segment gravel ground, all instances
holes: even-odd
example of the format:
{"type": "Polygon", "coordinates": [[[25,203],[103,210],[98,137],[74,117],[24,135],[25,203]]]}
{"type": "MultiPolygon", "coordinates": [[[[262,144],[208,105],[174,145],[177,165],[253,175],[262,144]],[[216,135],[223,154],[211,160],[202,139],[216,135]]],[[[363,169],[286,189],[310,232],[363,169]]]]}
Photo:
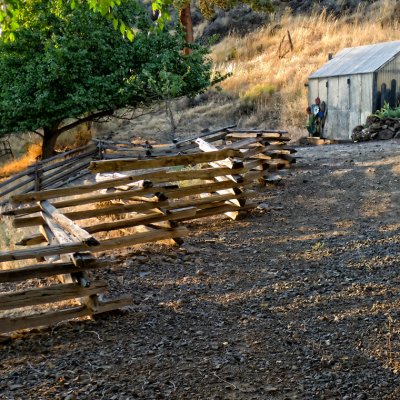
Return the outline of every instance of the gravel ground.
{"type": "Polygon", "coordinates": [[[140,251],[108,255],[120,266],[106,275],[114,292],[132,292],[135,305],[128,310],[94,321],[64,323],[51,328],[15,335],[12,341],[0,347],[0,399],[215,399],[307,399],[400,399],[400,281],[399,274],[400,248],[399,190],[400,160],[399,142],[387,141],[358,144],[300,148],[298,165],[287,174],[284,185],[264,190],[256,196],[270,207],[255,210],[244,221],[233,221],[217,218],[191,224],[192,235],[181,249],[158,245],[147,245],[140,251]]]}

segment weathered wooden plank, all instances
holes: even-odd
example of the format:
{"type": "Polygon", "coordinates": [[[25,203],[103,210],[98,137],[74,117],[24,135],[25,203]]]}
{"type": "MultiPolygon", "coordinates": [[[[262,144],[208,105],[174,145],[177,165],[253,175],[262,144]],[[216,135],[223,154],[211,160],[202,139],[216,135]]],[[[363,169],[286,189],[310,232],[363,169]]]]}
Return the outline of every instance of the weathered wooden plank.
{"type": "Polygon", "coordinates": [[[274,141],[286,141],[284,142],[290,141],[290,137],[284,135],[280,133],[272,133],[274,132],[269,133],[255,132],[243,133],[239,132],[237,133],[230,133],[226,135],[226,140],[242,140],[246,138],[257,137],[269,141],[273,140],[274,141]]]}
{"type": "Polygon", "coordinates": [[[61,181],[65,181],[67,177],[71,176],[76,173],[88,167],[90,164],[92,158],[87,158],[80,162],[74,162],[71,166],[60,169],[57,173],[46,176],[43,180],[43,187],[46,188],[57,182],[61,181]]]}
{"type": "MultiPolygon", "coordinates": [[[[3,197],[19,189],[25,188],[19,193],[22,194],[27,193],[35,190],[34,179],[34,167],[32,167],[32,171],[26,174],[26,179],[23,180],[4,190],[0,193],[0,197],[3,197]]],[[[49,175],[48,171],[52,170],[54,168],[62,168],[63,164],[65,168],[66,166],[74,163],[81,158],[81,155],[70,159],[64,160],[56,164],[52,164],[41,167],[44,173],[45,180],[47,175],[49,175]]],[[[8,184],[14,181],[14,177],[9,180],[8,184]]],[[[21,173],[21,180],[25,175],[21,173]]],[[[93,151],[90,153],[94,154],[93,151]]]]}
{"type": "Polygon", "coordinates": [[[40,314],[27,315],[22,317],[0,318],[0,333],[5,333],[23,329],[33,328],[41,326],[45,326],[55,324],[64,321],[89,316],[93,314],[91,310],[85,306],[80,306],[56,311],[52,311],[40,314]]]}
{"type": "MultiPolygon", "coordinates": [[[[132,175],[121,178],[111,179],[93,184],[59,189],[51,189],[43,191],[16,195],[11,198],[11,202],[15,204],[21,203],[25,203],[62,197],[81,195],[93,192],[97,190],[105,189],[124,185],[139,181],[143,182],[154,179],[154,181],[159,183],[174,180],[206,179],[214,173],[210,169],[203,173],[201,170],[190,171],[183,171],[171,172],[163,171],[140,173],[137,175],[132,175]]],[[[79,203],[79,199],[76,199],[76,202],[69,200],[53,203],[58,208],[87,203],[79,203]]],[[[216,170],[216,176],[225,175],[225,169],[216,170]]],[[[235,173],[244,173],[249,166],[246,165],[245,169],[235,170],[235,173]]],[[[12,211],[4,214],[7,215],[13,215],[12,211]]],[[[27,212],[35,212],[31,209],[28,209],[27,212]]],[[[16,215],[22,212],[15,211],[16,215]]],[[[150,193],[148,191],[140,193],[150,193]]]]}
{"type": "Polygon", "coordinates": [[[229,128],[226,130],[230,133],[243,133],[247,134],[252,133],[272,133],[287,134],[288,132],[287,130],[283,130],[265,129],[257,129],[237,128],[229,128]]]}
{"type": "Polygon", "coordinates": [[[50,245],[46,247],[33,247],[29,249],[17,250],[5,252],[0,252],[0,262],[37,258],[57,254],[69,254],[82,251],[101,252],[113,249],[149,242],[153,242],[166,239],[170,239],[187,235],[188,231],[186,227],[179,227],[174,229],[130,235],[113,239],[109,239],[101,241],[99,246],[89,247],[81,243],[64,243],[56,245],[50,245]]]}
{"type": "Polygon", "coordinates": [[[86,317],[119,309],[132,303],[131,297],[125,296],[117,299],[101,302],[95,311],[92,310],[86,306],[75,307],[54,311],[50,311],[45,313],[29,315],[20,317],[6,318],[0,318],[0,333],[5,333],[23,329],[33,328],[41,326],[53,325],[60,322],[78,318],[86,317]]]}
{"type": "Polygon", "coordinates": [[[39,204],[40,207],[46,215],[53,219],[73,237],[82,242],[90,246],[95,246],[99,244],[98,240],[60,212],[50,203],[47,201],[41,201],[39,204]]]}
{"type": "MultiPolygon", "coordinates": [[[[218,176],[214,179],[218,181],[223,181],[227,178],[237,182],[239,181],[237,174],[234,177],[232,174],[233,164],[230,159],[225,159],[208,163],[214,168],[220,168],[224,166],[230,169],[227,174],[223,176],[218,176]]],[[[207,153],[219,150],[215,146],[208,143],[200,138],[195,141],[199,147],[199,149],[207,153]]],[[[243,168],[243,162],[240,161],[239,168],[243,168]]]]}
{"type": "MultiPolygon", "coordinates": [[[[188,216],[195,215],[196,211],[195,207],[188,207],[188,208],[179,212],[175,212],[175,210],[168,210],[167,215],[157,214],[141,215],[137,217],[133,218],[110,222],[109,222],[83,227],[89,233],[93,233],[109,231],[128,228],[153,223],[165,221],[173,221],[188,216]]],[[[17,245],[23,246],[40,244],[46,241],[45,237],[41,233],[24,237],[17,245]]]]}
{"type": "Polygon", "coordinates": [[[73,283],[28,289],[20,291],[3,293],[0,294],[0,310],[9,310],[17,308],[42,304],[51,303],[82,297],[89,296],[95,294],[107,292],[108,286],[107,281],[98,281],[96,282],[92,282],[90,286],[85,288],[76,283],[73,283]]]}
{"type": "Polygon", "coordinates": [[[97,315],[104,313],[110,312],[132,304],[132,297],[130,294],[126,294],[121,296],[117,298],[104,301],[99,301],[99,303],[98,307],[94,310],[92,315],[96,316],[97,315]]]}
{"type": "Polygon", "coordinates": [[[28,266],[0,271],[0,283],[11,282],[21,282],[29,279],[40,278],[45,278],[58,275],[81,272],[88,270],[100,269],[110,265],[110,262],[94,260],[90,261],[86,261],[81,267],[77,267],[71,262],[56,262],[39,264],[35,264],[28,266]]]}
{"type": "Polygon", "coordinates": [[[216,215],[225,214],[229,212],[245,211],[256,207],[258,205],[255,203],[250,203],[245,205],[241,207],[231,204],[223,203],[225,204],[219,204],[214,207],[210,207],[198,209],[194,217],[186,217],[181,219],[180,221],[184,221],[198,219],[216,215]]]}
{"type": "Polygon", "coordinates": [[[167,210],[184,208],[187,207],[198,207],[204,204],[211,204],[215,202],[222,202],[229,201],[239,206],[241,201],[247,198],[247,194],[245,193],[238,194],[232,193],[228,193],[226,194],[220,194],[212,195],[204,197],[197,199],[192,199],[177,201],[172,203],[166,208],[167,210]]]}
{"type": "Polygon", "coordinates": [[[252,145],[257,144],[261,147],[264,147],[262,142],[262,138],[256,136],[256,137],[245,138],[226,145],[222,146],[222,148],[230,148],[239,150],[245,148],[247,148],[252,145]]]}
{"type": "MultiPolygon", "coordinates": [[[[210,144],[199,138],[196,141],[202,151],[207,152],[215,151],[216,147],[210,144]]],[[[231,189],[220,190],[216,192],[222,195],[230,195],[228,194],[238,195],[243,192],[238,188],[233,188],[231,189]]],[[[214,178],[217,182],[221,182],[225,181],[229,179],[237,182],[239,177],[231,175],[227,175],[223,177],[222,176],[214,178]]],[[[229,199],[229,202],[240,207],[245,204],[245,197],[239,198],[229,199]]],[[[234,220],[238,217],[238,212],[227,212],[227,216],[234,220]]],[[[209,163],[214,167],[219,167],[221,162],[222,161],[217,161],[209,163]]],[[[240,180],[243,181],[243,177],[240,176],[240,180]]]]}
{"type": "MultiPolygon", "coordinates": [[[[199,184],[177,189],[173,187],[171,188],[153,188],[141,190],[141,194],[146,193],[153,192],[158,189],[162,191],[169,199],[175,199],[204,193],[208,193],[226,189],[231,189],[237,187],[244,187],[253,184],[254,180],[264,175],[263,171],[256,171],[257,173],[251,176],[251,179],[245,178],[242,182],[226,181],[207,184],[199,184]]],[[[152,203],[128,205],[116,206],[104,208],[96,210],[86,210],[82,211],[65,213],[64,215],[73,220],[83,219],[101,215],[108,215],[135,212],[140,212],[150,210],[157,207],[168,207],[168,203],[164,202],[160,202],[158,203],[152,203]]],[[[43,220],[41,216],[37,216],[35,217],[31,217],[17,218],[13,221],[13,225],[18,228],[28,226],[33,226],[42,224],[43,220]]]]}
{"type": "MultiPolygon", "coordinates": [[[[229,168],[211,168],[196,170],[177,171],[156,173],[151,177],[152,182],[157,183],[181,181],[203,179],[208,180],[218,176],[224,176],[234,172],[235,174],[243,174],[256,167],[262,165],[262,162],[255,160],[250,163],[246,164],[246,166],[233,171],[229,168]]],[[[145,194],[160,190],[160,188],[155,188],[151,190],[131,189],[124,192],[119,191],[117,192],[101,194],[98,193],[93,195],[54,202],[53,204],[57,209],[74,206],[118,199],[128,199],[134,196],[145,194]]],[[[19,215],[28,214],[40,211],[40,207],[37,205],[33,206],[23,207],[7,210],[1,215],[19,215]]]]}
{"type": "Polygon", "coordinates": [[[74,149],[69,150],[69,151],[58,154],[41,161],[43,164],[47,164],[57,159],[62,159],[73,154],[78,153],[85,150],[91,150],[91,149],[95,150],[95,145],[92,141],[91,143],[84,145],[74,149]]]}
{"type": "MultiPolygon", "coordinates": [[[[71,154],[81,151],[85,150],[85,149],[94,146],[88,146],[86,145],[77,149],[74,149],[68,152],[57,155],[48,159],[41,161],[41,163],[43,166],[43,172],[49,171],[59,167],[66,163],[70,162],[75,161],[83,156],[88,156],[94,153],[95,149],[90,150],[84,154],[74,157],[68,158],[67,160],[63,160],[57,163],[52,164],[48,165],[47,164],[55,159],[59,158],[63,158],[71,154]]],[[[7,186],[11,183],[24,176],[28,175],[33,174],[36,165],[31,165],[25,170],[19,173],[0,183],[0,188],[7,186]]]]}
{"type": "MultiPolygon", "coordinates": [[[[154,209],[161,206],[167,206],[169,202],[163,201],[161,202],[156,202],[140,203],[128,205],[116,205],[108,207],[91,209],[87,210],[69,212],[64,214],[68,219],[75,220],[86,219],[100,216],[113,215],[134,212],[140,212],[154,209]]],[[[17,228],[40,225],[44,223],[44,220],[42,216],[37,216],[33,217],[29,217],[17,218],[13,220],[13,226],[17,228]]]]}
{"type": "Polygon", "coordinates": [[[4,190],[0,193],[0,197],[3,197],[12,192],[22,188],[27,185],[30,184],[29,190],[33,190],[34,186],[34,171],[32,174],[28,174],[26,178],[22,181],[16,183],[12,186],[4,190]]]}
{"type": "Polygon", "coordinates": [[[68,178],[67,182],[61,181],[52,184],[47,188],[50,189],[55,189],[64,186],[65,184],[69,184],[68,185],[77,180],[82,178],[83,177],[91,174],[87,168],[85,168],[80,171],[79,171],[72,176],[68,177],[68,178]]]}
{"type": "Polygon", "coordinates": [[[184,139],[176,142],[176,146],[178,147],[186,143],[194,142],[197,138],[202,138],[207,137],[208,141],[213,135],[223,132],[224,133],[228,131],[230,129],[234,129],[238,125],[234,124],[236,125],[232,125],[220,128],[216,130],[205,132],[198,135],[194,137],[188,139],[184,139]]]}
{"type": "Polygon", "coordinates": [[[145,173],[140,173],[137,175],[130,175],[122,178],[106,180],[92,184],[65,188],[49,189],[44,191],[20,194],[11,197],[11,201],[13,204],[26,203],[43,200],[49,200],[55,198],[66,197],[90,193],[97,190],[106,189],[124,185],[140,181],[143,183],[153,176],[154,172],[147,172],[145,173]]]}
{"type": "Polygon", "coordinates": [[[144,169],[163,167],[195,164],[215,161],[231,157],[235,157],[239,155],[238,151],[230,149],[226,149],[207,153],[195,153],[188,155],[165,156],[147,160],[130,159],[118,160],[93,161],[89,169],[94,173],[103,172],[108,172],[112,171],[116,172],[120,171],[144,169]]]}
{"type": "Polygon", "coordinates": [[[172,221],[177,220],[183,217],[194,215],[196,211],[194,207],[189,207],[179,212],[175,212],[174,210],[168,210],[168,213],[166,215],[160,214],[151,214],[123,220],[103,223],[88,227],[87,226],[87,230],[91,233],[101,232],[122,229],[158,222],[168,221],[172,221]]]}

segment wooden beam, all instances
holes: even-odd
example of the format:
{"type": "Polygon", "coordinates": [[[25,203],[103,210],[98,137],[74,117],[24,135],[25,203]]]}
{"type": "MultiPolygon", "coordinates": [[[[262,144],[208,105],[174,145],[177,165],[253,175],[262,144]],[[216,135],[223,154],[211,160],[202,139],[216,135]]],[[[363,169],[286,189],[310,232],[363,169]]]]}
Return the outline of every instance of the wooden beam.
{"type": "Polygon", "coordinates": [[[125,296],[121,298],[113,300],[100,302],[98,309],[94,311],[85,306],[74,307],[55,311],[51,311],[44,313],[24,316],[20,317],[4,318],[0,318],[0,333],[4,333],[11,332],[16,330],[32,328],[49,325],[53,325],[60,322],[68,320],[90,316],[112,311],[131,304],[132,302],[131,297],[125,296]]]}
{"type": "Polygon", "coordinates": [[[216,130],[205,132],[202,133],[194,137],[188,139],[184,139],[179,141],[175,144],[177,148],[178,147],[179,147],[185,144],[185,143],[189,143],[193,142],[198,138],[202,138],[207,137],[207,140],[210,140],[210,137],[213,137],[214,135],[222,132],[224,136],[228,130],[234,128],[238,125],[234,124],[236,125],[232,125],[221,128],[216,130]]]}
{"type": "Polygon", "coordinates": [[[99,304],[97,308],[97,309],[91,314],[95,316],[104,313],[110,312],[132,304],[132,296],[129,294],[125,294],[117,298],[104,301],[99,301],[99,304]]]}
{"type": "MultiPolygon", "coordinates": [[[[149,176],[154,183],[194,180],[200,179],[209,180],[218,176],[224,176],[233,172],[237,175],[245,173],[252,169],[262,165],[262,161],[254,160],[250,163],[246,163],[245,167],[237,169],[233,171],[229,168],[225,167],[220,168],[210,168],[197,170],[175,171],[168,172],[164,171],[155,173],[154,176],[149,176]]],[[[74,206],[118,199],[129,199],[133,197],[155,192],[162,190],[159,188],[149,188],[145,189],[130,189],[126,191],[118,191],[111,193],[105,193],[103,194],[97,193],[93,195],[71,199],[56,201],[52,203],[57,209],[74,206]]],[[[28,214],[40,211],[40,207],[37,205],[32,206],[11,209],[4,212],[1,214],[6,216],[28,214]]]]}
{"type": "Polygon", "coordinates": [[[84,317],[92,315],[92,311],[85,306],[81,306],[55,311],[51,311],[40,314],[27,315],[22,317],[0,318],[0,333],[6,333],[22,329],[26,329],[55,324],[64,321],[72,319],[84,317]]]}
{"type": "MultiPolygon", "coordinates": [[[[133,218],[110,222],[101,223],[96,225],[87,226],[83,228],[89,233],[103,232],[133,227],[157,222],[178,220],[178,219],[195,215],[196,211],[195,207],[189,207],[184,210],[177,212],[175,210],[171,210],[165,215],[158,214],[140,215],[133,218]]],[[[17,245],[22,246],[27,246],[39,244],[45,242],[46,238],[41,234],[35,234],[24,237],[17,245]]]]}
{"type": "Polygon", "coordinates": [[[48,176],[44,178],[42,183],[44,188],[50,187],[51,185],[60,181],[64,181],[65,183],[67,177],[71,176],[77,172],[88,167],[92,159],[91,157],[80,162],[76,162],[69,166],[62,169],[56,173],[48,176]]]}
{"type": "Polygon", "coordinates": [[[46,215],[54,220],[66,231],[73,237],[85,244],[89,246],[95,246],[99,244],[98,240],[91,235],[86,231],[79,226],[56,209],[52,204],[47,201],[42,201],[38,204],[42,210],[46,215]]]}
{"type": "MultiPolygon", "coordinates": [[[[14,192],[14,191],[24,187],[23,194],[34,190],[34,166],[31,167],[17,175],[4,182],[2,186],[7,186],[19,178],[25,177],[27,178],[4,190],[0,193],[0,197],[3,197],[10,193],[14,192]]],[[[90,152],[82,154],[78,156],[61,161],[55,164],[46,165],[42,167],[44,174],[44,180],[49,175],[49,171],[51,171],[54,169],[60,169],[75,163],[84,156],[86,157],[91,154],[94,154],[94,150],[90,151],[90,152]]],[[[43,164],[43,162],[40,163],[43,164]]]]}
{"type": "MultiPolygon", "coordinates": [[[[201,150],[205,152],[211,152],[216,150],[215,146],[210,144],[199,138],[196,142],[201,150]]],[[[237,195],[241,194],[243,192],[238,188],[233,188],[231,189],[220,190],[216,192],[222,195],[226,195],[230,194],[237,195]]],[[[214,179],[218,182],[222,182],[229,179],[237,182],[237,176],[228,175],[224,177],[217,177],[214,179]]],[[[229,202],[240,207],[241,206],[245,205],[245,198],[239,199],[229,200],[229,202]]],[[[236,210],[235,212],[227,212],[227,216],[234,220],[238,218],[239,214],[236,210]]],[[[222,161],[217,161],[209,163],[214,167],[219,167],[221,162],[222,161]]],[[[243,181],[243,177],[241,177],[241,181],[243,181]]]]}
{"type": "MultiPolygon", "coordinates": [[[[87,210],[69,212],[64,214],[68,218],[72,220],[78,220],[92,218],[100,216],[113,215],[134,212],[140,212],[154,209],[161,206],[167,206],[169,202],[165,201],[160,202],[140,203],[129,205],[116,205],[108,207],[91,209],[87,210]]],[[[42,216],[38,216],[34,217],[29,217],[17,218],[13,220],[13,226],[17,228],[39,225],[43,224],[44,220],[42,216]]]]}
{"type": "Polygon", "coordinates": [[[247,204],[242,207],[236,206],[232,204],[223,203],[225,204],[220,204],[214,207],[206,208],[202,209],[198,209],[195,216],[191,217],[184,218],[180,221],[184,221],[198,219],[218,215],[225,214],[229,212],[244,211],[257,207],[256,203],[247,204]]]}
{"type": "Polygon", "coordinates": [[[68,300],[76,298],[83,297],[106,292],[108,289],[108,285],[106,281],[91,282],[90,287],[85,288],[76,283],[65,284],[29,289],[14,292],[0,293],[0,310],[9,310],[17,308],[38,305],[68,300]]]}
{"type": "MultiPolygon", "coordinates": [[[[162,193],[166,195],[168,199],[175,199],[204,193],[217,192],[226,189],[230,189],[240,187],[245,187],[255,182],[253,180],[264,175],[263,171],[255,171],[251,179],[245,179],[239,183],[232,181],[215,182],[215,183],[195,185],[183,188],[179,188],[163,189],[162,193]]],[[[103,208],[64,213],[64,215],[73,220],[85,219],[105,215],[110,215],[134,212],[142,212],[162,207],[163,208],[168,209],[175,208],[174,205],[169,206],[169,201],[162,201],[160,202],[126,205],[119,205],[103,208]]],[[[30,226],[40,225],[44,223],[43,217],[39,216],[33,217],[14,218],[13,225],[14,227],[19,228],[30,226]]],[[[224,193],[228,194],[232,193],[224,193]]]]}
{"type": "Polygon", "coordinates": [[[162,214],[152,214],[143,216],[139,216],[134,218],[117,221],[103,223],[92,226],[85,228],[91,233],[95,233],[128,228],[153,223],[167,221],[172,221],[191,216],[195,215],[196,211],[195,207],[189,207],[176,213],[175,210],[168,210],[168,213],[164,215],[162,214]]]}
{"type": "Polygon", "coordinates": [[[65,188],[49,189],[44,191],[20,194],[11,197],[11,201],[13,204],[34,202],[35,201],[48,200],[56,198],[79,195],[89,193],[98,190],[111,188],[131,183],[140,181],[143,183],[151,177],[153,173],[146,172],[140,174],[127,176],[123,178],[116,179],[112,179],[92,184],[65,188]]]}
{"type": "Polygon", "coordinates": [[[287,130],[283,130],[263,129],[257,129],[237,128],[229,128],[226,130],[230,133],[243,133],[247,134],[254,133],[272,133],[287,134],[288,132],[287,130]]]}
{"type": "MultiPolygon", "coordinates": [[[[37,201],[63,197],[81,195],[93,192],[97,190],[105,189],[124,185],[140,181],[143,183],[152,179],[156,182],[167,182],[173,180],[181,180],[206,179],[215,173],[210,169],[203,171],[202,170],[173,172],[161,171],[141,173],[135,175],[131,175],[121,178],[111,179],[93,184],[79,186],[67,188],[45,190],[45,191],[15,195],[11,198],[11,202],[15,204],[22,203],[27,203],[37,201]]],[[[72,200],[64,200],[53,204],[58,208],[66,207],[81,204],[77,198],[76,201],[72,200]]],[[[216,170],[215,176],[225,175],[225,168],[216,170]]],[[[235,170],[235,172],[240,174],[246,172],[246,169],[255,167],[246,165],[245,169],[235,170]]],[[[142,194],[152,192],[147,190],[139,192],[142,194]]],[[[4,213],[7,215],[13,215],[13,211],[4,213]]],[[[28,209],[27,212],[35,212],[31,209],[28,209]]],[[[15,210],[17,215],[22,213],[15,210]]]]}
{"type": "Polygon", "coordinates": [[[99,246],[91,247],[81,243],[63,243],[55,245],[50,245],[46,247],[39,246],[28,249],[8,251],[9,252],[0,252],[0,262],[28,259],[39,257],[43,257],[56,254],[61,255],[90,250],[92,252],[96,253],[118,248],[125,247],[148,242],[153,242],[166,239],[171,239],[177,237],[185,237],[188,233],[187,227],[179,227],[174,229],[137,234],[111,239],[101,241],[99,246]]]}
{"type": "Polygon", "coordinates": [[[11,282],[21,282],[29,279],[40,278],[46,278],[48,277],[91,270],[103,268],[110,265],[110,263],[105,261],[98,261],[94,259],[90,262],[86,262],[81,267],[77,267],[71,262],[53,262],[49,263],[35,264],[19,268],[4,270],[0,270],[0,283],[11,282]]]}
{"type": "Polygon", "coordinates": [[[242,140],[246,138],[254,138],[256,137],[261,138],[266,140],[283,141],[290,141],[290,137],[282,135],[284,134],[277,132],[264,133],[262,132],[233,132],[235,133],[230,133],[226,135],[226,140],[238,140],[238,139],[242,140]]]}
{"type": "MultiPolygon", "coordinates": [[[[264,171],[255,171],[255,174],[251,176],[251,179],[245,178],[242,182],[226,181],[195,185],[182,188],[157,188],[145,189],[149,192],[159,189],[170,199],[173,199],[205,193],[216,192],[226,189],[230,189],[240,187],[245,187],[253,184],[255,179],[264,175],[264,171]]],[[[109,215],[133,212],[142,212],[161,207],[168,208],[168,202],[151,203],[127,205],[121,205],[98,209],[73,212],[70,212],[63,214],[72,220],[76,220],[90,218],[102,215],[109,215]]],[[[39,225],[43,223],[43,219],[40,215],[35,217],[14,218],[13,226],[17,228],[39,225]]]]}
{"type": "Polygon", "coordinates": [[[235,157],[239,155],[238,151],[230,149],[225,149],[208,153],[196,153],[188,155],[166,156],[153,159],[144,160],[132,159],[115,160],[93,161],[89,169],[90,169],[92,173],[115,171],[114,172],[130,170],[134,170],[173,166],[196,164],[220,160],[230,157],[235,157]]]}

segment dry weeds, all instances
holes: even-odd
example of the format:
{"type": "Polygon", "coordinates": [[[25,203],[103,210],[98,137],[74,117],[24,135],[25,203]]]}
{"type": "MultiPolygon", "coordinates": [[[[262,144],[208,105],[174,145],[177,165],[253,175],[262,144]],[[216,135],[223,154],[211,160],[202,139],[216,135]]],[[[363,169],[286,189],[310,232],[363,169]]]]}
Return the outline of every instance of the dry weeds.
{"type": "Polygon", "coordinates": [[[275,98],[270,96],[272,102],[265,101],[265,93],[280,93],[280,126],[285,127],[290,126],[303,127],[307,103],[307,77],[327,61],[329,53],[336,53],[343,48],[396,40],[400,39],[400,23],[396,19],[396,1],[383,0],[367,11],[361,6],[355,14],[337,18],[326,13],[314,13],[310,16],[285,13],[275,25],[269,25],[244,37],[231,35],[215,46],[213,50],[213,58],[216,70],[233,73],[231,77],[221,84],[223,89],[247,101],[251,96],[256,104],[256,114],[262,114],[269,110],[272,104],[277,103],[275,98]],[[288,30],[293,44],[293,51],[291,51],[287,34],[288,30]],[[287,54],[281,57],[287,50],[287,54]]]}

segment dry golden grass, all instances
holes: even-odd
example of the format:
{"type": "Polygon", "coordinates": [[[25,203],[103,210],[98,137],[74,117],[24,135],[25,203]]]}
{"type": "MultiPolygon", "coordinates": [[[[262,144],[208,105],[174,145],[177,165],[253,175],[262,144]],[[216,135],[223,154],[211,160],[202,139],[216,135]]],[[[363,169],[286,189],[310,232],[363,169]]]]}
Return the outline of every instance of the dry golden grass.
{"type": "Polygon", "coordinates": [[[36,143],[30,145],[28,149],[26,154],[0,167],[0,178],[6,177],[19,172],[27,168],[29,165],[34,163],[37,158],[41,156],[41,145],[36,143]]]}
{"type": "Polygon", "coordinates": [[[397,12],[399,7],[394,1],[386,0],[377,3],[366,11],[361,8],[354,14],[338,19],[325,13],[314,13],[309,16],[294,16],[288,13],[284,14],[277,25],[269,25],[244,37],[229,36],[213,48],[213,58],[216,70],[231,72],[232,76],[222,83],[221,88],[247,101],[252,94],[256,113],[264,113],[274,101],[281,111],[279,125],[286,128],[291,126],[300,127],[304,124],[307,101],[307,77],[326,62],[329,53],[336,53],[343,48],[396,40],[400,39],[400,24],[397,12]],[[288,32],[289,30],[293,44],[293,51],[289,51],[284,57],[279,58],[279,48],[281,44],[281,55],[289,49],[288,32]],[[266,94],[279,93],[279,97],[269,96],[271,101],[265,101],[266,94]],[[258,88],[259,95],[254,88],[258,88]]]}

